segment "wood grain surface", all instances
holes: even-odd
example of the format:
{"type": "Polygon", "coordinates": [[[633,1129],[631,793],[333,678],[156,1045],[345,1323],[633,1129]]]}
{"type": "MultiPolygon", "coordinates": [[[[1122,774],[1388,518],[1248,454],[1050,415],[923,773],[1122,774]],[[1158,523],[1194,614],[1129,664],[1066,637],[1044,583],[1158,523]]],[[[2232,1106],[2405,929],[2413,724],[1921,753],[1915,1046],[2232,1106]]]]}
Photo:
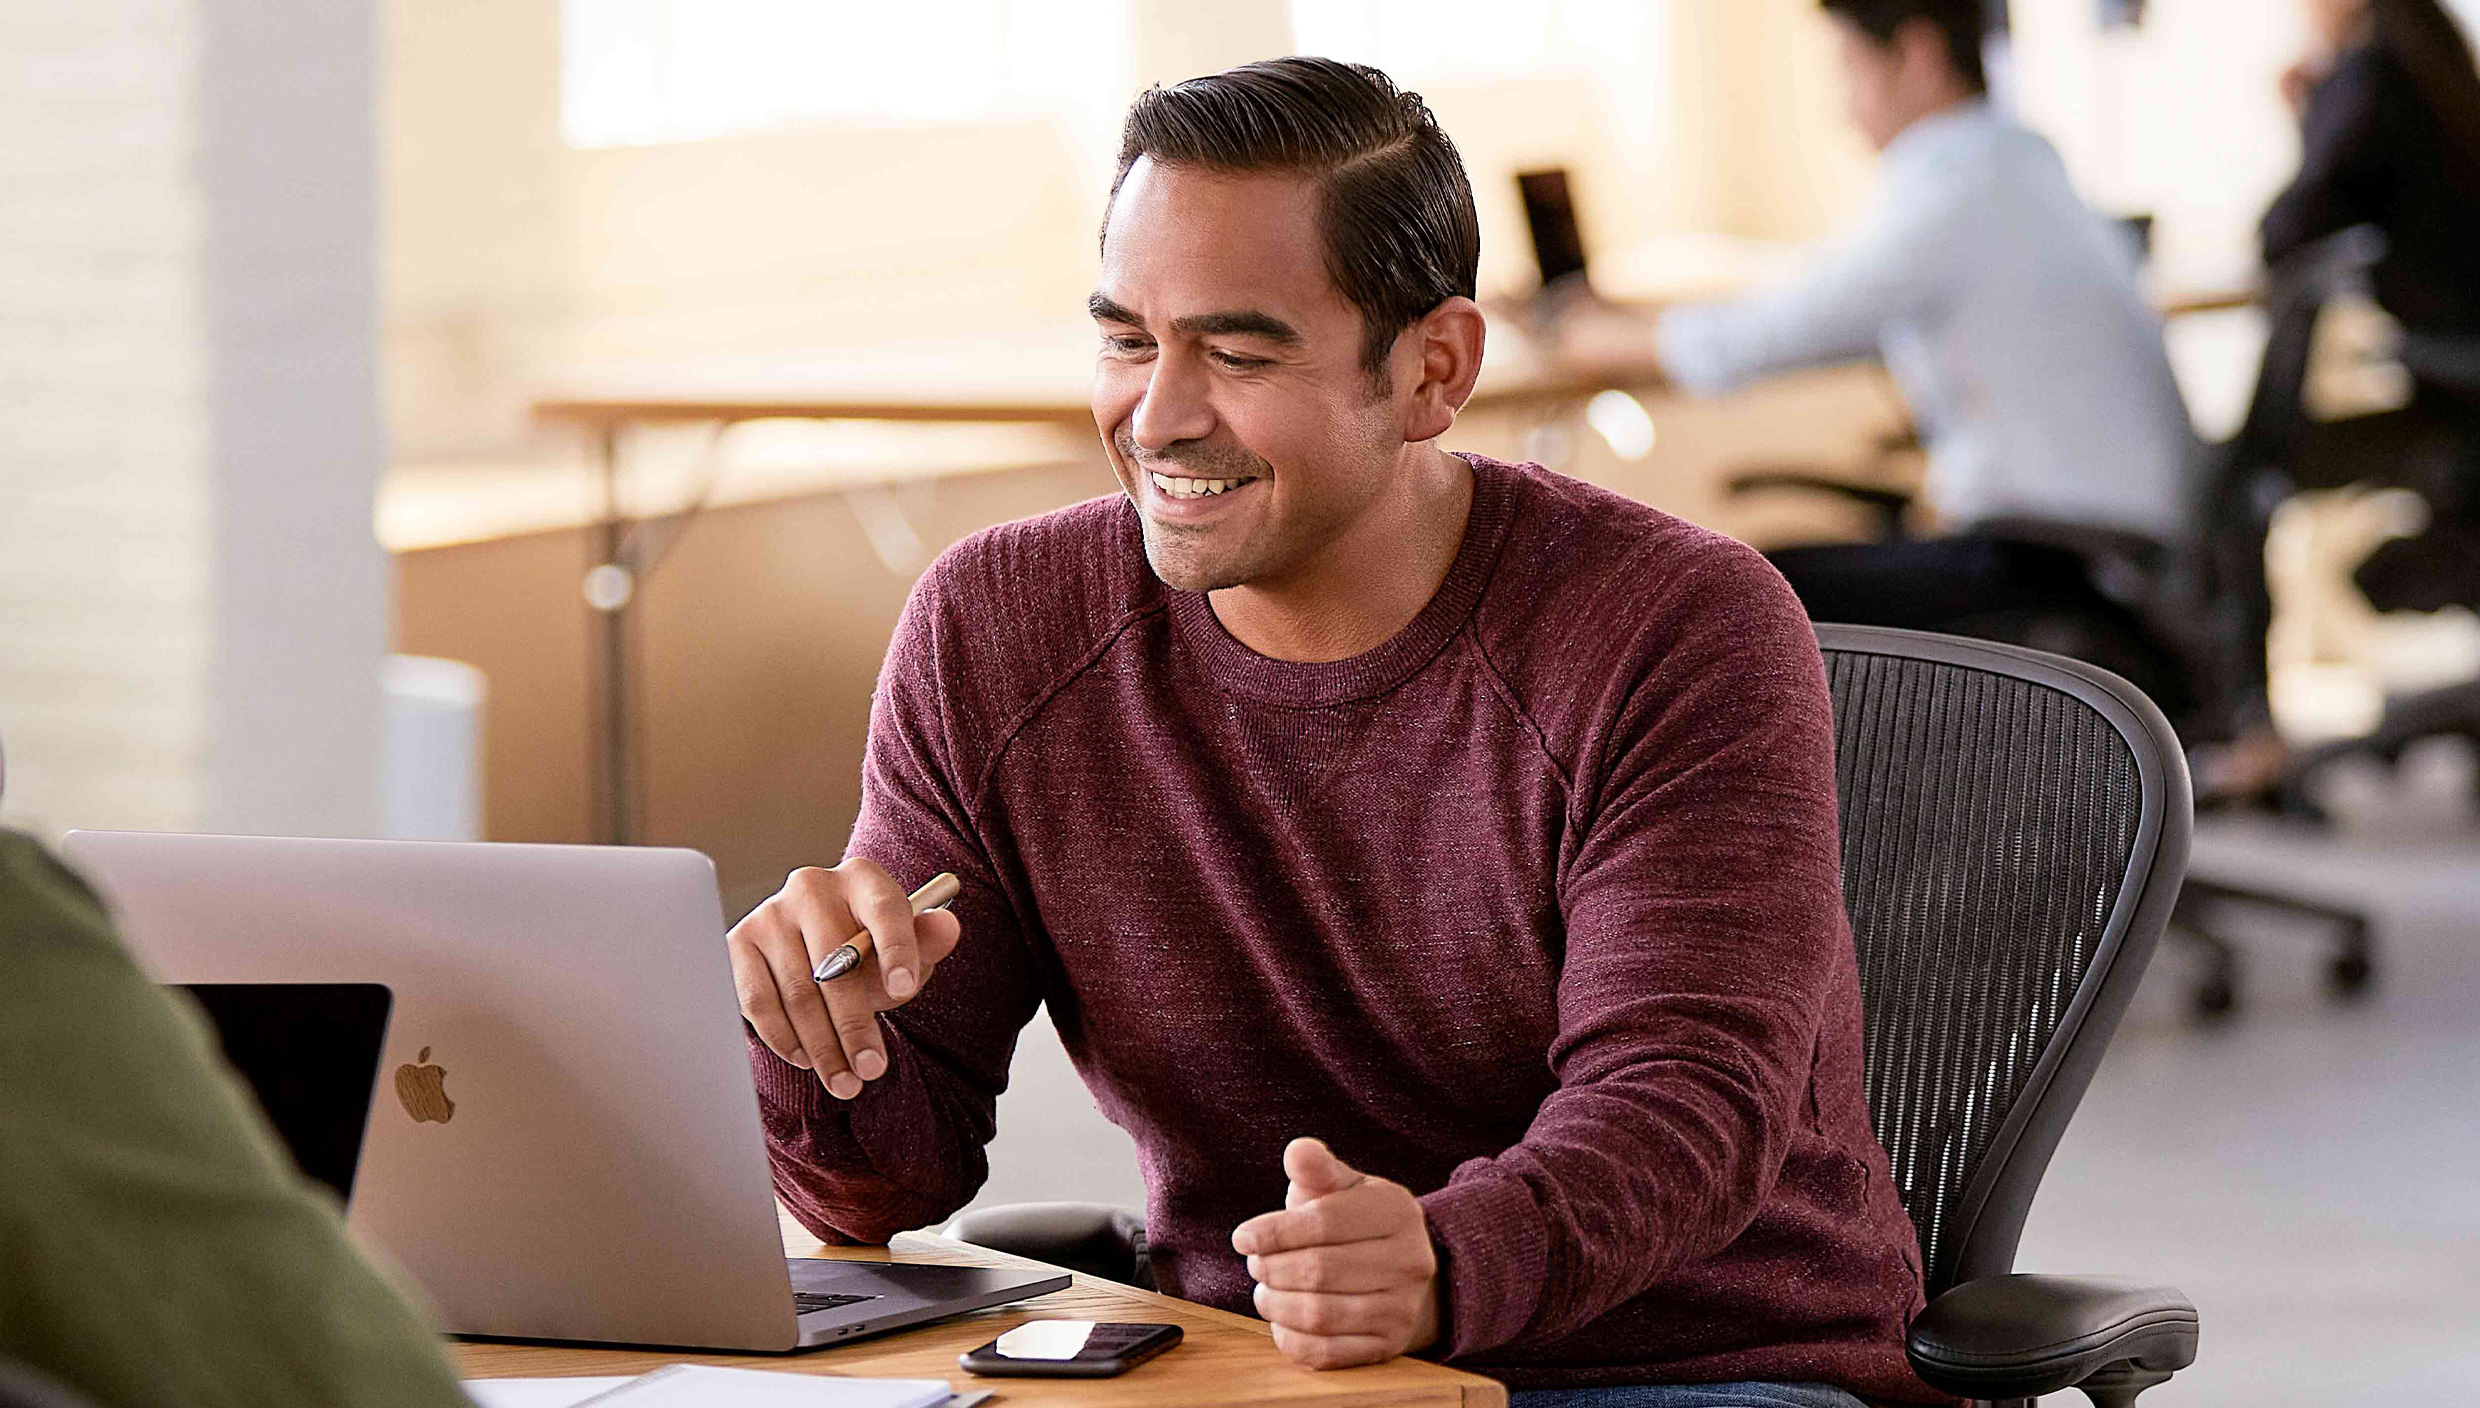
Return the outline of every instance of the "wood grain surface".
{"type": "MultiPolygon", "coordinates": [[[[1505,1408],[1506,1392],[1498,1382],[1414,1359],[1341,1371],[1315,1372],[1294,1366],[1277,1352],[1262,1321],[1080,1275],[1068,1290],[847,1346],[783,1356],[712,1354],[602,1347],[468,1341],[449,1346],[462,1374],[468,1377],[556,1377],[635,1374],[676,1362],[713,1363],[808,1374],[940,1379],[997,1392],[994,1406],[1091,1405],[1119,1408],[1242,1405],[1317,1405],[1321,1408],[1505,1408]],[[1117,1379],[977,1379],[958,1368],[957,1356],[1028,1319],[1060,1318],[1177,1323],[1185,1330],[1183,1344],[1117,1379]]],[[[927,1233],[904,1234],[889,1248],[828,1248],[786,1218],[783,1224],[788,1255],[1008,1267],[1036,1265],[927,1233]]]]}

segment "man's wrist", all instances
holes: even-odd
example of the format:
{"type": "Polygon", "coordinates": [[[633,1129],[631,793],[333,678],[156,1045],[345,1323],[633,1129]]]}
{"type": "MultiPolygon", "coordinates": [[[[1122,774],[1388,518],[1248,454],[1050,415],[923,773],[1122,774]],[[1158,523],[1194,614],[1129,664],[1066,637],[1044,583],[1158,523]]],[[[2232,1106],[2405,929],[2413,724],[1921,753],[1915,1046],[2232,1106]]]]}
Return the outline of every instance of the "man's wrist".
{"type": "Polygon", "coordinates": [[[1445,1328],[1443,1274],[1442,1270],[1433,1272],[1423,1287],[1413,1333],[1405,1352],[1412,1355],[1423,1355],[1445,1343],[1445,1328]]]}

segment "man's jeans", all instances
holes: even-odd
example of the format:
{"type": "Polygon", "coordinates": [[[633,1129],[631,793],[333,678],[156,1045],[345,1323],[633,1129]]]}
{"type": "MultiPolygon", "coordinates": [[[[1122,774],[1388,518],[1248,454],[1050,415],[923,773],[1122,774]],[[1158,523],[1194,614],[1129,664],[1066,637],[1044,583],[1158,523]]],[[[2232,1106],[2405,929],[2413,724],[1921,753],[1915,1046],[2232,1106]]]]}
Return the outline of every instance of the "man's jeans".
{"type": "Polygon", "coordinates": [[[1812,1384],[1736,1383],[1676,1386],[1652,1385],[1522,1391],[1510,1395],[1510,1408],[1864,1408],[1860,1401],[1842,1389],[1812,1384]]]}

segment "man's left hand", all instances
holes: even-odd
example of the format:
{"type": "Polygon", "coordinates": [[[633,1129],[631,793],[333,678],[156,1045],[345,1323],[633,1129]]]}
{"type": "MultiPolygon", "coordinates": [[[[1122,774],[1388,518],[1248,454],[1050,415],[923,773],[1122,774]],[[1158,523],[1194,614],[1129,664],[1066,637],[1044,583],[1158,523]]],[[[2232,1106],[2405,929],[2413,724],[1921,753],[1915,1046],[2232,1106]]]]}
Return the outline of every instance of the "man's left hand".
{"type": "Polygon", "coordinates": [[[1285,1211],[1263,1214],[1238,1226],[1231,1239],[1257,1283],[1253,1304],[1272,1327],[1276,1345],[1288,1358],[1312,1368],[1327,1369],[1374,1363],[1431,1346],[1441,1335],[1437,1263],[1422,1207],[1408,1188],[1352,1169],[1316,1139],[1292,1140],[1282,1158],[1289,1183],[1285,1211]]]}

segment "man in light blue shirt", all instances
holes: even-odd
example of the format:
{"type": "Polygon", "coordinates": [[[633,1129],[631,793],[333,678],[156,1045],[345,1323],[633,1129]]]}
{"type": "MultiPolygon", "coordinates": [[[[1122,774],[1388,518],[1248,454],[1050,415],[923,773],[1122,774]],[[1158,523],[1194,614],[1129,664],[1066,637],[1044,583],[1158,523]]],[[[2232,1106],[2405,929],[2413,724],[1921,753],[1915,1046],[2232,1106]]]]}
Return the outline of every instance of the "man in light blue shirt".
{"type": "Polygon", "coordinates": [[[1655,321],[1604,306],[1579,307],[1560,321],[1561,346],[1574,361],[1614,372],[1657,370],[1675,384],[1710,395],[1789,369],[1881,356],[1901,388],[1931,456],[1923,498],[1946,539],[1789,550],[1774,557],[1816,618],[1933,628],[1996,612],[2033,608],[2092,588],[2082,560],[2055,543],[2094,530],[2170,546],[2192,532],[2197,444],[2164,351],[2159,320],[2137,287],[2126,243],[2077,197],[2052,146],[1992,108],[1984,89],[1981,0],[1823,0],[1839,31],[1852,117],[1883,154],[1882,189],[1873,212],[1794,283],[1737,302],[1669,308],[1655,321]]]}

